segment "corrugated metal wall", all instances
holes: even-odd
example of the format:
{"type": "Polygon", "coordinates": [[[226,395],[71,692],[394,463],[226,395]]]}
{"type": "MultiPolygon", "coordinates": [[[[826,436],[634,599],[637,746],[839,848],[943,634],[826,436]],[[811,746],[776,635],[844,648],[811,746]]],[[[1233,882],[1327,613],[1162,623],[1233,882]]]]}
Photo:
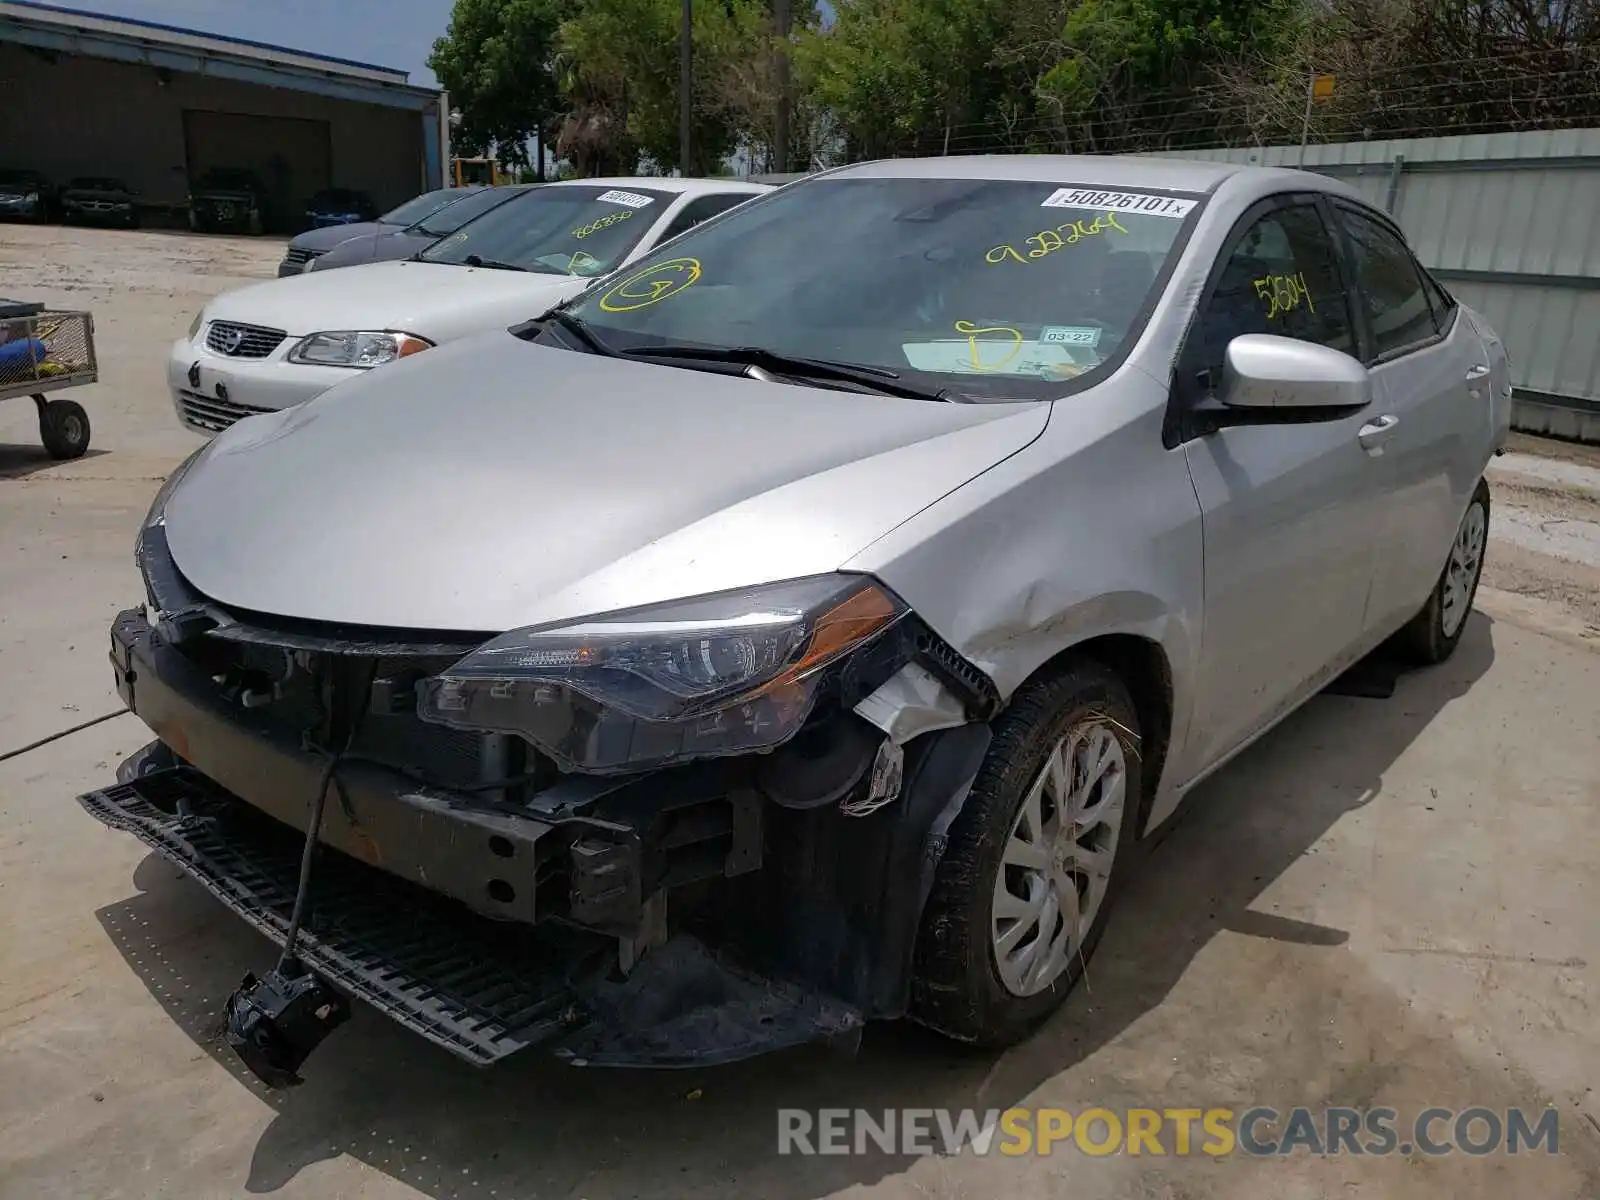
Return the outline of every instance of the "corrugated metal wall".
{"type": "MultiPolygon", "coordinates": [[[[1393,213],[1422,259],[1463,301],[1483,313],[1507,342],[1525,416],[1533,405],[1584,409],[1600,420],[1600,128],[1306,146],[1303,167],[1338,178],[1360,190],[1369,201],[1393,213]]],[[[1293,167],[1302,166],[1300,146],[1171,153],[1162,156],[1293,167]]]]}

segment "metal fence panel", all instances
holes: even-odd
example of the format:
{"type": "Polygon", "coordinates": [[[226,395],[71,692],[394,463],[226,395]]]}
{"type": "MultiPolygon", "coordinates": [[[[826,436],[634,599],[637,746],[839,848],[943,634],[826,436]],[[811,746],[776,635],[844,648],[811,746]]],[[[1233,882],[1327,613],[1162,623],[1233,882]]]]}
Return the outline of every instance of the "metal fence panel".
{"type": "Polygon", "coordinates": [[[1463,300],[1488,318],[1509,347],[1520,408],[1553,406],[1579,410],[1591,428],[1600,427],[1600,128],[1328,144],[1167,152],[1162,156],[1310,169],[1340,179],[1395,216],[1423,261],[1463,300]]]}

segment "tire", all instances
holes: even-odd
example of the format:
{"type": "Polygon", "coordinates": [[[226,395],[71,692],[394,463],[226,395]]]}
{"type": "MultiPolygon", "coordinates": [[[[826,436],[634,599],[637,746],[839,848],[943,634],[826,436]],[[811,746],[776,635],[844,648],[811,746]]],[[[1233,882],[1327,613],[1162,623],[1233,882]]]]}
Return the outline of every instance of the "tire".
{"type": "Polygon", "coordinates": [[[59,460],[76,459],[87,450],[90,439],[90,422],[82,406],[71,400],[56,400],[46,404],[39,416],[40,435],[45,448],[52,457],[59,460]]]}
{"type": "Polygon", "coordinates": [[[1392,646],[1403,659],[1421,665],[1435,665],[1443,662],[1453,654],[1465,631],[1480,579],[1487,541],[1491,504],[1488,483],[1480,479],[1460,523],[1448,553],[1445,565],[1425,605],[1395,636],[1392,646]]]}
{"type": "Polygon", "coordinates": [[[992,745],[963,808],[951,828],[916,943],[910,1017],[956,1040],[997,1049],[1024,1039],[1058,1008],[1079,978],[1102,933],[1136,835],[1141,806],[1140,733],[1136,709],[1123,682],[1104,665],[1079,658],[1024,686],[996,722],[992,745]],[[1121,777],[1121,810],[1104,809],[1114,819],[1094,824],[1073,841],[1089,841],[1102,867],[1097,883],[1054,854],[1073,845],[1062,841],[1042,854],[1027,848],[1050,840],[1053,782],[1043,778],[1057,747],[1108,756],[1112,763],[1090,794],[1092,813],[1104,803],[1103,781],[1121,777]],[[1061,894],[1067,886],[1094,905],[1086,930],[1081,928],[1076,945],[1064,944],[1066,921],[1041,898],[1061,894]],[[1044,967],[1034,977],[1015,962],[1039,941],[1042,910],[1057,934],[1043,950],[1044,967]],[[1023,813],[1036,784],[1046,788],[1032,821],[1023,813]],[[1023,850],[1047,866],[1007,863],[1023,850]],[[1003,885],[1009,910],[1034,914],[1013,918],[998,912],[1003,885]],[[1002,957],[1013,962],[1003,971],[1002,957]]]}

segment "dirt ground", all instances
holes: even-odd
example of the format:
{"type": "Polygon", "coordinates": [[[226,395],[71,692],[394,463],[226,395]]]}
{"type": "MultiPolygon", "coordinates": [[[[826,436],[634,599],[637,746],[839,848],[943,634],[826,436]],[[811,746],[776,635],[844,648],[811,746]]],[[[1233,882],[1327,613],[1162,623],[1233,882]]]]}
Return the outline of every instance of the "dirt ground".
{"type": "MultiPolygon", "coordinates": [[[[907,1026],[872,1029],[854,1060],[810,1049],[721,1070],[651,1073],[582,1071],[530,1054],[478,1073],[362,1008],[312,1061],[302,1089],[270,1094],[243,1075],[217,1037],[219,1003],[245,972],[270,965],[269,948],[169,866],[90,820],[73,801],[149,736],[126,714],[0,762],[0,1197],[429,1197],[442,1200],[712,1196],[950,1198],[979,1196],[1271,1200],[1349,1196],[1600,1198],[1600,468],[1595,453],[1527,439],[1494,465],[1495,509],[1486,585],[1459,653],[1445,667],[1405,677],[1391,700],[1320,697],[1205,785],[1131,884],[1079,991],[1037,1038],[1001,1056],[963,1052],[907,1026]],[[1560,1154],[1224,1157],[1057,1154],[1019,1157],[777,1156],[777,1108],[1086,1107],[1341,1106],[1556,1109],[1560,1154]]],[[[79,393],[96,427],[90,456],[59,466],[42,455],[27,401],[0,406],[0,754],[117,708],[105,655],[108,619],[141,595],[130,552],[133,531],[165,473],[197,442],[174,419],[161,376],[166,346],[211,294],[271,274],[282,247],[262,240],[0,226],[0,294],[94,311],[105,381],[79,393]]]]}

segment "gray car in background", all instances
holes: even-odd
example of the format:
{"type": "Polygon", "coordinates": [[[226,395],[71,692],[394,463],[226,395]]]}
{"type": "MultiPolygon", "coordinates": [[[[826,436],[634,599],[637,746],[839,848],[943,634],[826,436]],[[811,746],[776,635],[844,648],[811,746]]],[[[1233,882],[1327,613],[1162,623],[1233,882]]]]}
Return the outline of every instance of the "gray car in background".
{"type": "MultiPolygon", "coordinates": [[[[162,487],[138,537],[148,603],[120,614],[110,634],[118,694],[161,739],[82,803],[103,822],[135,833],[291,953],[229,1004],[229,1036],[254,1069],[305,995],[332,1012],[341,988],[479,1065],[541,1040],[578,1063],[677,1065],[723,1061],[905,1015],[970,1044],[1013,1045],[1045,1021],[1081,977],[1141,847],[1205,778],[1380,645],[1417,665],[1444,661],[1467,630],[1489,527],[1485,465],[1507,439],[1512,388],[1503,343],[1419,264],[1393,220],[1340,181],[1300,171],[1154,159],[1028,155],[883,161],[822,172],[713,216],[522,325],[437,346],[221,432],[162,487]],[[306,939],[283,932],[310,903],[306,939]]],[[[648,204],[619,184],[554,232],[590,245],[648,204]]],[[[476,267],[562,275],[561,254],[476,267]]],[[[283,1057],[291,1072],[323,1032],[314,1028],[283,1057]]]]}
{"type": "Polygon", "coordinates": [[[311,261],[305,270],[320,271],[375,262],[396,261],[411,258],[443,237],[451,235],[476,218],[538,185],[533,184],[472,189],[470,193],[408,226],[401,228],[383,227],[346,240],[311,261]]]}
{"type": "Polygon", "coordinates": [[[420,194],[379,217],[376,221],[327,226],[306,231],[291,239],[277,272],[280,277],[299,274],[308,268],[308,264],[349,239],[369,235],[398,232],[475,193],[487,189],[475,188],[443,188],[420,194]]]}

